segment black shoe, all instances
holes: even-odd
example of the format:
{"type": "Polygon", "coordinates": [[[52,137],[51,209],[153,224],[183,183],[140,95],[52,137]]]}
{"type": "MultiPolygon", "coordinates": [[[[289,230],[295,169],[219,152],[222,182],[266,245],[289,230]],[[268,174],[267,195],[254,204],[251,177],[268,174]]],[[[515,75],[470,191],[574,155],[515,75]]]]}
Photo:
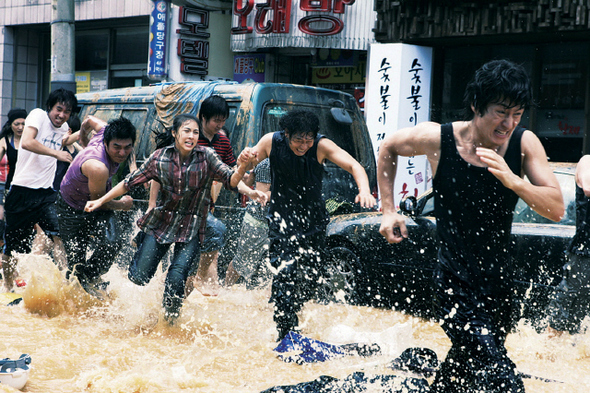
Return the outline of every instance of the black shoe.
{"type": "Polygon", "coordinates": [[[100,300],[105,300],[106,296],[106,289],[110,283],[99,278],[98,280],[89,281],[83,280],[81,283],[82,288],[89,294],[95,297],[100,300]]]}
{"type": "Polygon", "coordinates": [[[391,368],[406,371],[410,371],[424,376],[427,378],[435,374],[439,367],[439,363],[436,352],[428,348],[412,347],[413,348],[408,348],[397,358],[392,361],[389,366],[391,368]]]}
{"type": "Polygon", "coordinates": [[[179,317],[179,312],[173,312],[165,311],[164,316],[164,318],[166,321],[170,326],[174,326],[176,324],[177,320],[179,317]]]}
{"type": "Polygon", "coordinates": [[[294,327],[288,327],[286,328],[277,328],[278,332],[278,337],[277,342],[279,342],[281,341],[291,332],[298,334],[301,334],[301,332],[298,328],[294,327]]]}
{"type": "Polygon", "coordinates": [[[169,298],[165,299],[163,303],[165,312],[164,313],[164,317],[168,324],[172,326],[175,324],[180,315],[180,310],[182,306],[183,299],[175,297],[176,298],[169,298]]]}
{"type": "Polygon", "coordinates": [[[100,290],[96,287],[90,284],[83,284],[82,287],[85,291],[85,292],[101,301],[105,300],[106,296],[105,292],[100,290]]]}

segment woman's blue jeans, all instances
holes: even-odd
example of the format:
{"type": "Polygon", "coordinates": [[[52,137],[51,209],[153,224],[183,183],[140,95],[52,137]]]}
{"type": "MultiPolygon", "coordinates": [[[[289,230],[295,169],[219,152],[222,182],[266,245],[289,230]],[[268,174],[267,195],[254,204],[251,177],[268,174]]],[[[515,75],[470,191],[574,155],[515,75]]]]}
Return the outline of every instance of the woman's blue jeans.
{"type": "MultiPolygon", "coordinates": [[[[163,306],[165,310],[165,317],[169,322],[173,322],[179,315],[180,310],[185,294],[185,286],[188,275],[194,260],[198,261],[200,256],[200,239],[196,237],[187,243],[174,242],[174,252],[165,281],[165,286],[163,298],[163,306]]],[[[130,266],[128,276],[131,281],[138,285],[145,285],[152,279],[156,272],[159,264],[166,254],[172,243],[162,244],[158,243],[153,236],[146,234],[137,251],[135,254],[130,266]]]]}

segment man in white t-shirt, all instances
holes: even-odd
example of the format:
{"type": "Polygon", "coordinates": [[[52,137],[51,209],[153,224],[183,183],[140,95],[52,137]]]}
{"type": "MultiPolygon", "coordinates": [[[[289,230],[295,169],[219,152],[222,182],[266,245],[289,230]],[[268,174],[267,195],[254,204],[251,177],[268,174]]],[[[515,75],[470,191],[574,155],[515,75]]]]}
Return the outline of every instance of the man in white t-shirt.
{"type": "Polygon", "coordinates": [[[72,162],[72,155],[62,149],[62,144],[68,135],[69,128],[67,121],[77,106],[77,100],[73,92],[61,88],[54,91],[49,95],[45,110],[38,108],[30,112],[26,119],[13,180],[5,202],[6,223],[5,242],[2,258],[5,289],[12,292],[16,269],[16,261],[12,253],[30,253],[31,244],[35,234],[34,225],[38,224],[43,230],[56,244],[61,245],[55,203],[57,195],[52,186],[56,169],[57,161],[72,162]]]}

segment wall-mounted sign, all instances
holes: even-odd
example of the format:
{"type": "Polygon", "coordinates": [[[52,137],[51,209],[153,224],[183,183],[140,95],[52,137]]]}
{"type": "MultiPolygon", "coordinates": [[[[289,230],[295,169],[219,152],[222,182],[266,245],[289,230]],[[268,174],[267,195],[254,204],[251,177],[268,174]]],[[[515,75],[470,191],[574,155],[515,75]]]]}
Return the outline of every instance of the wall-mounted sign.
{"type": "Polygon", "coordinates": [[[364,84],[366,77],[366,61],[360,61],[356,67],[312,67],[312,84],[364,84]]]}
{"type": "Polygon", "coordinates": [[[148,76],[150,79],[161,80],[166,77],[166,49],[167,37],[168,13],[169,5],[167,0],[152,0],[153,4],[152,12],[150,18],[149,56],[148,59],[148,76]]]}
{"type": "Polygon", "coordinates": [[[374,42],[374,35],[372,31],[376,17],[372,1],[338,0],[235,0],[233,7],[232,38],[232,51],[252,51],[257,48],[276,47],[291,47],[334,48],[356,50],[367,50],[370,43],[374,42]]]}
{"type": "MultiPolygon", "coordinates": [[[[413,126],[421,122],[430,121],[430,103],[432,56],[432,48],[403,44],[375,44],[370,46],[368,74],[365,89],[365,115],[377,160],[380,145],[386,135],[399,129],[413,126]]],[[[430,173],[429,164],[425,156],[414,156],[412,157],[399,157],[394,188],[394,200],[397,208],[402,198],[408,195],[417,196],[428,189],[430,181],[430,173]]]]}
{"type": "Polygon", "coordinates": [[[76,89],[76,93],[85,93],[90,91],[90,72],[76,72],[75,75],[76,89]]]}
{"type": "Polygon", "coordinates": [[[181,28],[177,29],[178,41],[177,53],[180,58],[180,71],[185,74],[208,75],[209,43],[208,39],[211,35],[207,31],[209,27],[209,12],[203,9],[184,7],[180,7],[178,23],[181,28]]]}
{"type": "Polygon", "coordinates": [[[107,70],[98,70],[100,71],[75,72],[76,89],[76,93],[83,93],[87,92],[103,90],[107,88],[107,70]]]}
{"type": "Polygon", "coordinates": [[[266,54],[254,54],[252,55],[234,56],[234,81],[238,82],[242,82],[245,80],[250,80],[256,82],[265,82],[265,74],[266,54]]]}
{"type": "Polygon", "coordinates": [[[355,60],[358,60],[358,56],[354,56],[359,52],[349,50],[333,49],[326,48],[318,49],[316,55],[313,57],[311,65],[313,67],[337,67],[352,66],[355,64],[355,60]]]}
{"type": "Polygon", "coordinates": [[[539,137],[548,138],[584,138],[584,128],[585,120],[584,109],[538,109],[536,133],[539,137]]]}

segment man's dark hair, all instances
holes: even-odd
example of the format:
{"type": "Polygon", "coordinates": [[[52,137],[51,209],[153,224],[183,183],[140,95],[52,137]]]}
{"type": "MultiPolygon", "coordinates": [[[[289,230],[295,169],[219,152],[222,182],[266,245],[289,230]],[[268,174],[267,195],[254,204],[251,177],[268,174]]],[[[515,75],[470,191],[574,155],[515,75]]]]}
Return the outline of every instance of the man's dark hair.
{"type": "Polygon", "coordinates": [[[466,121],[472,119],[475,111],[471,108],[472,104],[476,113],[480,115],[484,115],[489,105],[506,102],[510,108],[519,107],[525,109],[529,107],[532,103],[532,93],[529,78],[523,66],[519,65],[507,60],[495,60],[487,63],[477,70],[473,79],[466,87],[464,98],[464,111],[466,121]]]}
{"type": "Polygon", "coordinates": [[[73,133],[74,133],[80,130],[81,126],[81,121],[78,115],[76,114],[72,114],[68,120],[67,122],[72,132],[73,133]]]}
{"type": "Polygon", "coordinates": [[[305,110],[294,110],[289,112],[280,119],[279,125],[282,130],[285,130],[289,138],[298,135],[307,135],[311,136],[315,139],[319,131],[319,118],[315,113],[305,110]]]}
{"type": "Polygon", "coordinates": [[[201,104],[198,115],[199,119],[207,121],[214,117],[220,116],[226,119],[229,117],[229,106],[224,98],[218,95],[213,95],[204,100],[201,104]]]}
{"type": "Polygon", "coordinates": [[[131,139],[134,145],[136,138],[136,130],[135,126],[131,122],[131,121],[124,117],[120,117],[118,118],[110,120],[107,125],[104,132],[104,143],[108,146],[111,140],[116,139],[131,139]]]}
{"type": "Polygon", "coordinates": [[[49,112],[57,103],[61,103],[65,104],[66,108],[74,112],[77,110],[78,103],[75,95],[72,91],[60,88],[51,92],[46,102],[46,111],[49,112]]]}

